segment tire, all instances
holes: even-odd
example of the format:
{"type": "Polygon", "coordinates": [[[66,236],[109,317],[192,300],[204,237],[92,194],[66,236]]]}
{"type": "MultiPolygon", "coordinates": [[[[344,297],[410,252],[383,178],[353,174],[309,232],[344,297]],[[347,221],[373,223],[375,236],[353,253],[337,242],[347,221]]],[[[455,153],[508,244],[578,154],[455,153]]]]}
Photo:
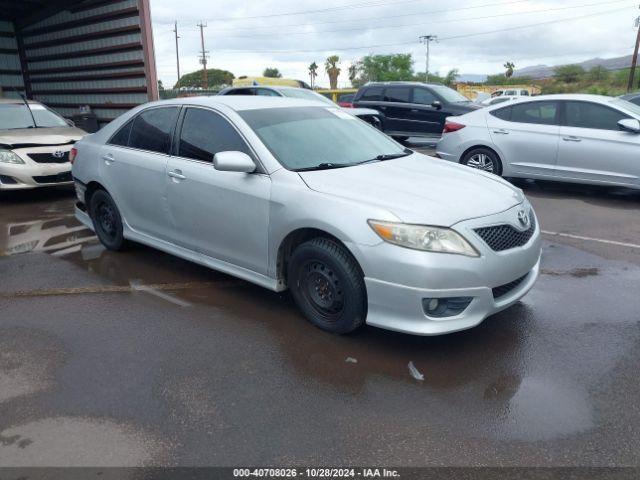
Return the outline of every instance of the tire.
{"type": "Polygon", "coordinates": [[[501,160],[495,152],[487,148],[479,147],[478,148],[474,148],[467,152],[460,161],[461,164],[500,176],[502,173],[502,167],[501,160]]]}
{"type": "Polygon", "coordinates": [[[98,190],[91,195],[89,209],[89,213],[93,223],[95,232],[99,240],[107,249],[115,251],[121,250],[126,247],[126,241],[123,236],[123,225],[121,215],[111,196],[105,190],[98,190]]]}
{"type": "Polygon", "coordinates": [[[332,240],[324,238],[317,238],[299,245],[293,253],[288,265],[287,276],[290,290],[295,302],[307,319],[319,328],[333,333],[344,334],[351,332],[363,325],[366,318],[367,306],[366,289],[363,277],[358,265],[346,248],[332,240]]]}

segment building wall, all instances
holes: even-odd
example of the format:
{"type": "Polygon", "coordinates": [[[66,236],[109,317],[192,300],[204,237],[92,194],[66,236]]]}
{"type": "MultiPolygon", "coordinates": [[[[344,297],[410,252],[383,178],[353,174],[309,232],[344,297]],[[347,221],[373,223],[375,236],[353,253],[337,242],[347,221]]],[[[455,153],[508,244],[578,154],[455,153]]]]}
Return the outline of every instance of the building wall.
{"type": "Polygon", "coordinates": [[[17,33],[18,49],[23,53],[24,85],[29,96],[46,104],[67,117],[73,115],[81,105],[89,105],[97,115],[102,125],[135,106],[157,98],[157,85],[153,45],[149,41],[151,29],[148,0],[89,0],[37,22],[24,27],[17,33]]]}
{"type": "Polygon", "coordinates": [[[20,93],[24,93],[24,85],[20,61],[16,36],[14,32],[14,28],[11,22],[0,20],[0,89],[5,97],[15,97],[20,93]]]}

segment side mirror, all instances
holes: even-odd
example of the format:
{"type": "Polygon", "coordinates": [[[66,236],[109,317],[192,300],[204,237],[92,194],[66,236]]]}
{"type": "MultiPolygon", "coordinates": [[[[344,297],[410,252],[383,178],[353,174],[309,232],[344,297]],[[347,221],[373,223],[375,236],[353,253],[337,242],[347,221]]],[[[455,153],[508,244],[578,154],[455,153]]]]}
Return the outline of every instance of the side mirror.
{"type": "Polygon", "coordinates": [[[437,101],[432,102],[431,106],[439,110],[442,108],[442,103],[440,101],[436,100],[437,101]]]}
{"type": "Polygon", "coordinates": [[[238,151],[227,151],[223,152],[215,153],[213,160],[214,168],[220,171],[251,173],[256,170],[256,166],[253,160],[245,153],[238,151]]]}
{"type": "Polygon", "coordinates": [[[636,119],[631,119],[623,119],[618,122],[618,126],[620,130],[638,134],[640,133],[640,121],[636,119]]]}

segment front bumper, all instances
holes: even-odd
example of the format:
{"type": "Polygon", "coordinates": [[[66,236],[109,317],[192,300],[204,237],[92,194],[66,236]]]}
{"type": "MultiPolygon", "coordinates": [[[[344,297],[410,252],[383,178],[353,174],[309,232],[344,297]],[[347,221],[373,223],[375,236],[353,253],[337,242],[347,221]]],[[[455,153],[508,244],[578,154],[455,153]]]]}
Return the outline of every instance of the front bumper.
{"type": "Polygon", "coordinates": [[[64,163],[38,163],[32,160],[28,155],[30,153],[50,153],[59,151],[66,153],[71,149],[71,145],[66,145],[62,146],[52,146],[34,147],[12,150],[26,163],[18,164],[0,163],[0,190],[19,190],[60,185],[72,185],[71,170],[72,166],[68,161],[64,163]]]}
{"type": "Polygon", "coordinates": [[[473,230],[479,227],[512,223],[523,206],[519,205],[506,212],[457,224],[453,228],[467,238],[480,253],[479,258],[411,250],[386,243],[360,248],[357,257],[364,269],[368,300],[367,324],[391,330],[420,335],[436,335],[454,332],[477,326],[486,318],[514,304],[532,288],[539,274],[541,251],[540,228],[537,221],[533,235],[525,245],[500,252],[493,251],[473,230]],[[451,316],[439,317],[427,315],[424,305],[424,299],[441,299],[471,297],[471,302],[461,313],[451,316]],[[508,285],[516,280],[520,281],[505,292],[496,288],[508,285]]]}

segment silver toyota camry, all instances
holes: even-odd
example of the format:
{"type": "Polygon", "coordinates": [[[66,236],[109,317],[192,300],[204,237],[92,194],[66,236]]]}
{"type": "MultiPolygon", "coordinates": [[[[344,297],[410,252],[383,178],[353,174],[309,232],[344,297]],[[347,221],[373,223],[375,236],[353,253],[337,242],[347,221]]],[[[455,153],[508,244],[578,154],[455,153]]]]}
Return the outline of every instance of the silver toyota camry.
{"type": "Polygon", "coordinates": [[[345,334],[365,324],[420,335],[435,335],[467,329],[518,301],[536,282],[541,254],[539,227],[533,209],[521,191],[496,176],[438,160],[408,150],[368,124],[336,108],[313,101],[283,98],[226,96],[181,99],[152,103],[136,108],[77,144],[71,156],[78,199],[76,215],[109,249],[120,250],[133,240],[277,291],[288,290],[307,319],[320,328],[345,334]]]}

